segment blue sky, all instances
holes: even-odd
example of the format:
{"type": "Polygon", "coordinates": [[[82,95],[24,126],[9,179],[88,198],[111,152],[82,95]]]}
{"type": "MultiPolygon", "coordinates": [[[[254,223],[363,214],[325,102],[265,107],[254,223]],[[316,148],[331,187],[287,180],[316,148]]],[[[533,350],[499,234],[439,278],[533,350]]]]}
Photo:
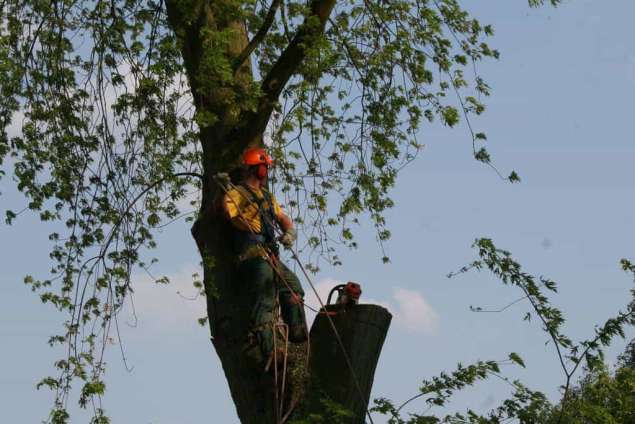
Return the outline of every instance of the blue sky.
{"type": "MultiPolygon", "coordinates": [[[[487,131],[490,152],[500,170],[517,169],[523,183],[510,186],[472,159],[467,129],[423,128],[419,139],[427,146],[418,160],[403,172],[394,193],[396,205],[387,218],[394,237],[387,247],[392,263],[384,265],[369,224],[357,251],[343,252],[344,266],[324,269],[315,279],[323,290],[339,281],[354,280],[364,285],[362,298],[388,305],[395,316],[377,369],[373,396],[387,396],[399,402],[415,394],[422,379],[478,359],[503,359],[513,350],[526,358],[527,370],[505,367],[503,372],[557,398],[557,386],[564,381],[554,352],[536,324],[521,321],[529,306],[521,303],[500,314],[473,314],[468,305],[498,308],[521,296],[483,272],[448,280],[445,275],[476,258],[470,246],[475,237],[491,237],[499,247],[510,250],[529,272],[557,280],[561,291],[552,299],[567,315],[566,331],[575,341],[591,336],[594,327],[627,303],[632,280],[617,267],[620,257],[635,258],[635,149],[633,134],[635,86],[635,30],[631,21],[635,8],[633,1],[570,0],[558,8],[529,9],[524,0],[466,0],[464,4],[497,30],[493,43],[502,53],[501,61],[484,63],[479,70],[494,89],[485,115],[474,122],[477,129],[487,131]]],[[[173,286],[155,287],[141,274],[135,279],[137,315],[136,328],[130,315],[123,318],[122,333],[130,373],[125,369],[116,339],[108,352],[106,409],[117,423],[238,423],[220,365],[209,340],[207,328],[200,327],[195,319],[204,315],[203,302],[184,299],[194,293],[189,275],[197,271],[198,255],[185,222],[177,222],[159,234],[159,264],[154,272],[172,276],[173,286]]],[[[0,336],[3,342],[0,365],[1,421],[28,424],[45,418],[51,394],[33,388],[38,380],[50,373],[58,353],[48,347],[45,340],[59,328],[62,318],[42,303],[20,282],[26,273],[44,275],[48,268],[48,229],[25,214],[12,227],[0,226],[0,256],[3,270],[0,280],[0,336]]],[[[504,383],[493,380],[460,394],[450,408],[488,409],[508,393],[504,383]]],[[[21,199],[4,181],[0,187],[2,207],[17,208],[21,199]]],[[[626,342],[617,340],[608,358],[612,362],[626,342]]],[[[79,411],[71,422],[86,422],[85,414],[79,411]]],[[[413,402],[412,412],[426,407],[413,402]]]]}

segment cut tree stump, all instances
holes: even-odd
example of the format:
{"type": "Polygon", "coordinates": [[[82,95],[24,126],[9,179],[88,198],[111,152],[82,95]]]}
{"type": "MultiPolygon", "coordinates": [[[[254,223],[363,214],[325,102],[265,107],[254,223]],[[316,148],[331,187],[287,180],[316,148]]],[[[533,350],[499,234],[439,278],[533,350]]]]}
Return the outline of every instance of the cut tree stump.
{"type": "Polygon", "coordinates": [[[340,336],[346,352],[351,362],[354,373],[359,383],[359,390],[348,366],[344,355],[326,315],[322,313],[318,314],[312,326],[310,333],[311,346],[310,369],[311,380],[309,412],[323,413],[321,398],[335,402],[352,413],[352,419],[344,421],[351,424],[364,424],[376,367],[392,316],[386,308],[370,304],[358,304],[345,307],[337,305],[326,305],[328,313],[334,312],[334,315],[330,315],[340,336]]]}

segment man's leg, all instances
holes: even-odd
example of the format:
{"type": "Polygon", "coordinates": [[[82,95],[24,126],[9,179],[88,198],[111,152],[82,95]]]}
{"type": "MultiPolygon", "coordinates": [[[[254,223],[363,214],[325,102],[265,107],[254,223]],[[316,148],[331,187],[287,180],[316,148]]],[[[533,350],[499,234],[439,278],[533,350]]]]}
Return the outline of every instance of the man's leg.
{"type": "Polygon", "coordinates": [[[263,361],[267,361],[273,349],[273,335],[272,328],[273,312],[275,305],[275,282],[273,276],[273,271],[269,263],[264,258],[256,257],[244,261],[240,265],[241,278],[245,292],[250,298],[252,307],[250,313],[251,330],[256,339],[263,361]]]}
{"type": "Polygon", "coordinates": [[[281,274],[285,281],[278,281],[278,287],[280,295],[280,300],[282,317],[284,321],[289,327],[289,340],[298,343],[307,340],[307,332],[304,308],[304,293],[299,280],[295,274],[283,263],[279,262],[279,267],[281,274]]]}

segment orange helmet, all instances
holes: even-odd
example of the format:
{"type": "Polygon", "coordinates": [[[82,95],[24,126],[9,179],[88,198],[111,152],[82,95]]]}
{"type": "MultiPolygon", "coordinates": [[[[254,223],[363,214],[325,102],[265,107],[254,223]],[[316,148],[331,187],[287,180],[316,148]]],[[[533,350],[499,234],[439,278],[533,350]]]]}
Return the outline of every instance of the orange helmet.
{"type": "Polygon", "coordinates": [[[268,166],[272,165],[273,161],[271,157],[267,153],[264,148],[256,148],[250,148],[245,151],[243,155],[243,163],[249,166],[260,165],[262,164],[268,166]]]}

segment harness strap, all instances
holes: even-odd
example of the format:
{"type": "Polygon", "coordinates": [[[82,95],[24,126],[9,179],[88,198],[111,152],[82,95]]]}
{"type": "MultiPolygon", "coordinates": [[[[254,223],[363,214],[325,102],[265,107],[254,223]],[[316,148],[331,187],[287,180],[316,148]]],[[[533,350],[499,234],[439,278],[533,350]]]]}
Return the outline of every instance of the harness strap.
{"type": "Polygon", "coordinates": [[[257,204],[261,226],[261,235],[264,236],[266,243],[275,246],[275,228],[272,226],[275,220],[273,200],[269,192],[265,188],[261,189],[262,197],[257,196],[255,192],[246,186],[239,186],[242,188],[249,194],[248,198],[251,202],[257,204]]]}

